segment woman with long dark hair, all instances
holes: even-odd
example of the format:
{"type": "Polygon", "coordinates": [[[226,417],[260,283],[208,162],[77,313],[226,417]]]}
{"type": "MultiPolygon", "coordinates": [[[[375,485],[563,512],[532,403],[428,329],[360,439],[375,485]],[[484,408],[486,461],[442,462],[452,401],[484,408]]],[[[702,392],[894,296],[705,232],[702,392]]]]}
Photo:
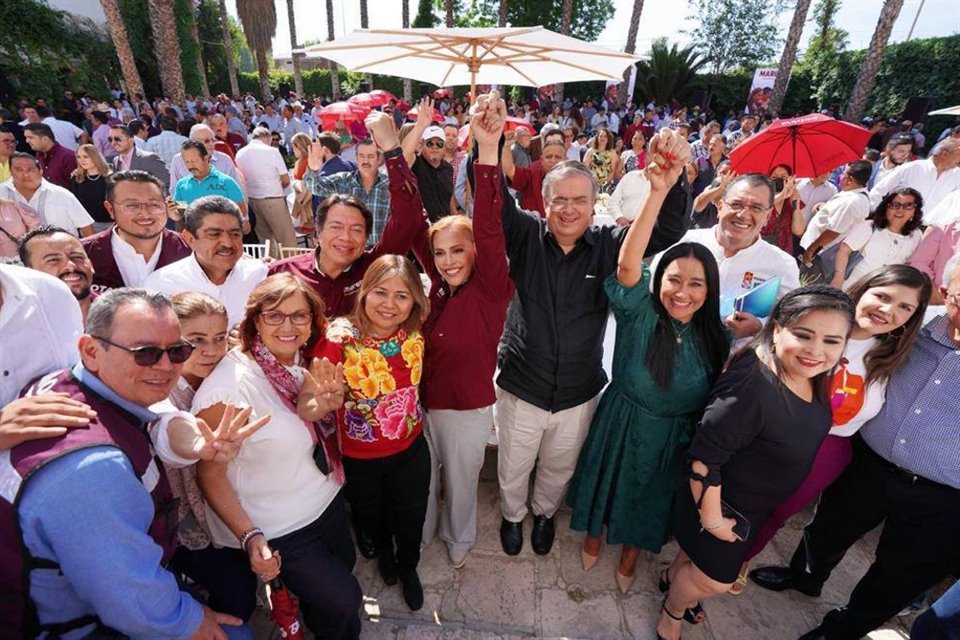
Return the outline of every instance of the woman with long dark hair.
{"type": "Polygon", "coordinates": [[[831,284],[838,288],[846,288],[867,274],[885,265],[904,264],[910,259],[922,240],[923,232],[921,228],[923,211],[923,197],[917,190],[908,187],[898,189],[886,195],[867,219],[850,230],[840,244],[836,255],[834,276],[831,284]],[[860,260],[850,268],[850,261],[855,253],[860,260]]]}
{"type": "Polygon", "coordinates": [[[727,592],[738,577],[744,557],[770,514],[802,484],[831,425],[828,385],[832,372],[842,356],[853,325],[854,307],[848,295],[831,287],[816,285],[793,290],[778,300],[765,326],[751,344],[738,352],[718,379],[688,452],[690,486],[678,489],[674,507],[674,531],[680,550],[669,568],[660,573],[660,589],[666,592],[657,629],[659,639],[674,640],[680,638],[681,624],[700,605],[699,600],[727,592]]]}
{"type": "Polygon", "coordinates": [[[624,545],[615,578],[621,592],[628,592],[641,548],[657,553],[666,540],[671,501],[683,471],[683,458],[678,452],[690,442],[696,417],[705,405],[711,384],[719,374],[728,352],[728,342],[719,314],[719,271],[711,252],[700,244],[686,243],[670,247],[659,262],[650,292],[651,274],[642,259],[662,203],[689,156],[689,144],[667,128],[652,140],[651,156],[666,162],[664,167],[652,162],[645,171],[651,189],[621,248],[617,272],[606,280],[605,289],[618,324],[612,383],[604,393],[580,457],[566,502],[574,509],[570,528],[588,532],[580,555],[586,572],[596,564],[601,548],[603,527],[607,527],[607,543],[624,545]]]}

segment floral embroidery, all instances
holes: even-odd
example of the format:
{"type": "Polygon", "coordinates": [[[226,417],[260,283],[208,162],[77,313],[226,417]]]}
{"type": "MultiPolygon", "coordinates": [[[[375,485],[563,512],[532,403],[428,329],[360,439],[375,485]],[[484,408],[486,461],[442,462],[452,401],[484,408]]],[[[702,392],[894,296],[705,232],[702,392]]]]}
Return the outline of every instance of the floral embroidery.
{"type": "Polygon", "coordinates": [[[415,332],[408,339],[404,341],[400,350],[405,363],[411,371],[411,384],[418,385],[421,379],[424,344],[419,332],[415,332]]]}
{"type": "Polygon", "coordinates": [[[421,419],[422,411],[416,387],[405,387],[390,394],[381,401],[373,411],[380,424],[381,433],[388,439],[397,440],[408,437],[421,419]]]}
{"type": "Polygon", "coordinates": [[[345,348],[346,358],[344,369],[344,376],[349,386],[358,391],[366,398],[372,399],[395,390],[397,385],[391,373],[389,364],[379,351],[368,348],[358,350],[352,347],[345,348]]]}
{"type": "Polygon", "coordinates": [[[352,410],[346,410],[344,413],[344,420],[346,427],[346,437],[365,442],[373,442],[377,440],[369,423],[367,423],[362,415],[352,410]]]}

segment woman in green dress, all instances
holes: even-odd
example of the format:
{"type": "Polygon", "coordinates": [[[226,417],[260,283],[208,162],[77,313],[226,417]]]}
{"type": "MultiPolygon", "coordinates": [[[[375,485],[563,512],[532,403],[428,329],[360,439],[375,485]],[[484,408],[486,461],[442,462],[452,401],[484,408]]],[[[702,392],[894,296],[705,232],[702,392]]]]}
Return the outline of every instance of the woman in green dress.
{"type": "Polygon", "coordinates": [[[642,258],[663,201],[689,158],[689,144],[667,128],[653,137],[645,171],[651,190],[622,245],[616,273],[608,278],[604,286],[617,322],[612,381],[603,395],[579,459],[566,502],[574,509],[570,528],[587,533],[581,552],[584,571],[594,567],[600,554],[603,526],[608,544],[624,544],[615,580],[624,594],[631,585],[640,548],[658,553],[666,540],[672,497],[684,473],[683,449],[689,444],[695,423],[729,352],[729,341],[720,319],[718,267],[711,253],[702,245],[686,242],[667,249],[658,265],[651,292],[651,275],[642,258]]]}

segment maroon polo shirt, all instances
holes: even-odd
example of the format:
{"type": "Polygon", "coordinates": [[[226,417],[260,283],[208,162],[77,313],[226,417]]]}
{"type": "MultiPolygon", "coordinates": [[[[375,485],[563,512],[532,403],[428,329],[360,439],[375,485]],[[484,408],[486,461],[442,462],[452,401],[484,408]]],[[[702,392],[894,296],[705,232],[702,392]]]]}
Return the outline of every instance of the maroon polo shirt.
{"type": "Polygon", "coordinates": [[[542,186],[545,173],[542,168],[541,161],[537,160],[526,167],[515,166],[514,175],[509,185],[520,193],[520,206],[529,211],[536,211],[545,219],[545,209],[542,197],[542,186]]]}
{"type": "Polygon", "coordinates": [[[499,166],[474,164],[475,180],[473,224],[476,259],[471,277],[451,295],[449,286],[439,274],[425,238],[418,243],[417,252],[426,272],[431,277],[430,315],[423,329],[426,345],[421,391],[423,406],[429,410],[465,410],[481,408],[495,404],[495,394],[493,378],[497,363],[497,346],[503,330],[507,307],[514,293],[514,286],[509,276],[501,212],[503,201],[499,166]]]}
{"type": "Polygon", "coordinates": [[[317,259],[320,249],[314,252],[295,256],[271,264],[268,274],[283,273],[292,273],[309,285],[324,300],[327,318],[347,315],[352,312],[361,281],[369,265],[382,255],[391,254],[407,255],[415,235],[427,225],[422,206],[416,179],[401,154],[386,160],[389,178],[390,202],[390,214],[378,244],[364,252],[350,267],[333,279],[317,269],[317,259]]]}
{"type": "Polygon", "coordinates": [[[40,164],[43,177],[49,182],[70,190],[71,186],[70,178],[77,165],[75,153],[67,149],[56,142],[49,152],[38,152],[36,156],[40,164]]]}

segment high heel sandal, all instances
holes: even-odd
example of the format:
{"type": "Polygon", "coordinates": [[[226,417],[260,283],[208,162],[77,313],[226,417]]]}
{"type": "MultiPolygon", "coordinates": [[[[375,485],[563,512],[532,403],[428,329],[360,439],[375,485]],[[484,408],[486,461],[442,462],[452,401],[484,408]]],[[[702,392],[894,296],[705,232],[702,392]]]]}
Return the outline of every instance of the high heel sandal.
{"type": "MultiPolygon", "coordinates": [[[[707,618],[701,602],[699,600],[693,607],[687,608],[684,612],[682,619],[693,625],[699,624],[707,618]]],[[[658,588],[661,593],[666,593],[670,590],[669,568],[665,568],[659,573],[658,580],[658,588]]]]}
{"type": "MultiPolygon", "coordinates": [[[[661,610],[664,613],[670,618],[676,621],[680,621],[682,622],[685,618],[685,616],[677,616],[672,613],[666,606],[668,597],[667,599],[666,595],[662,603],[661,610]]],[[[660,635],[657,631],[657,636],[658,640],[666,640],[660,635]]]]}

